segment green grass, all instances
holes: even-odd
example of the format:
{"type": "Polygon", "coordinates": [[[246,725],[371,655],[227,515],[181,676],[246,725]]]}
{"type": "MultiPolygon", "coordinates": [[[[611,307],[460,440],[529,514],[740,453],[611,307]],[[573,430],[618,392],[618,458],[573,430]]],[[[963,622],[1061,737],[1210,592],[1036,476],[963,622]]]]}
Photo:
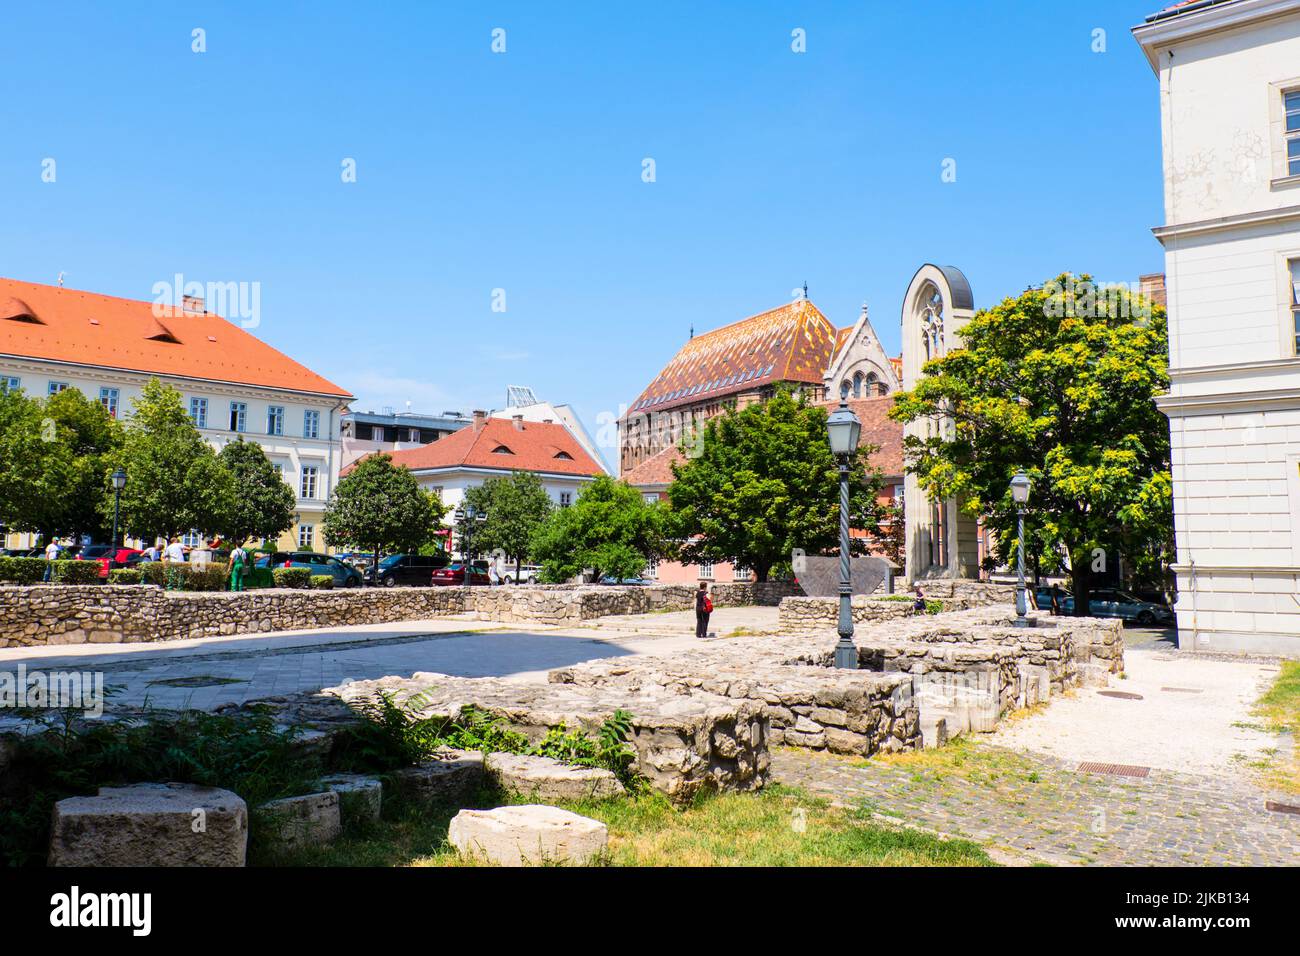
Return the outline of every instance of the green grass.
{"type": "Polygon", "coordinates": [[[1253,714],[1263,719],[1270,731],[1289,735],[1292,743],[1289,756],[1281,760],[1276,752],[1272,753],[1258,766],[1265,784],[1292,793],[1300,793],[1300,662],[1291,661],[1281,663],[1279,675],[1272,686],[1257,702],[1253,714]]]}
{"type": "MultiPolygon", "coordinates": [[[[687,809],[677,809],[658,793],[605,801],[563,804],[564,808],[605,822],[611,834],[606,866],[990,866],[993,862],[979,845],[878,823],[868,807],[841,809],[796,789],[773,786],[756,793],[703,796],[687,809]]],[[[262,862],[301,866],[468,866],[445,841],[453,809],[385,808],[385,820],[363,832],[344,836],[333,844],[262,862]]],[[[485,792],[475,803],[480,806],[498,805],[503,801],[485,792]]]]}

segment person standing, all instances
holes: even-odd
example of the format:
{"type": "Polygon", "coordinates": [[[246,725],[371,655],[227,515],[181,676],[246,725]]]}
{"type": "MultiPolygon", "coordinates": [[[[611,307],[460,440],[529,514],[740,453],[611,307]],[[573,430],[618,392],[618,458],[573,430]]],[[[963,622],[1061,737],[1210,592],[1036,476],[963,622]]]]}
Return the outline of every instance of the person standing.
{"type": "Polygon", "coordinates": [[[44,555],[47,563],[45,568],[43,580],[48,583],[53,581],[54,563],[58,558],[60,551],[60,547],[57,538],[52,537],[45,549],[44,555]]]}
{"type": "Polygon", "coordinates": [[[148,546],[144,551],[140,561],[157,562],[160,558],[160,553],[156,541],[148,546]]]}
{"type": "Polygon", "coordinates": [[[696,627],[696,638],[701,639],[708,638],[708,626],[709,618],[713,609],[713,605],[706,582],[700,582],[695,597],[696,627]]]}
{"type": "Polygon", "coordinates": [[[248,556],[242,546],[237,544],[230,554],[228,562],[228,569],[230,577],[230,591],[235,592],[242,592],[244,588],[244,577],[247,565],[248,556]]]}
{"type": "Polygon", "coordinates": [[[927,606],[925,597],[923,592],[919,585],[915,587],[915,597],[912,610],[914,615],[921,615],[927,613],[927,606]]]}
{"type": "Polygon", "coordinates": [[[181,589],[183,569],[177,566],[185,564],[186,558],[184,548],[178,537],[173,536],[163,552],[162,559],[165,566],[166,589],[181,589]]]}

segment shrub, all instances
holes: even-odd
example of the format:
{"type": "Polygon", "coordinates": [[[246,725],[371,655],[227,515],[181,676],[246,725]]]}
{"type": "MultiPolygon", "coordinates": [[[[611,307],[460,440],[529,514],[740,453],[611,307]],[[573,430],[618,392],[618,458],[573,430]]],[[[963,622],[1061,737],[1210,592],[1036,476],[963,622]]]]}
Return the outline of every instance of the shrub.
{"type": "Polygon", "coordinates": [[[276,587],[301,589],[309,587],[311,575],[309,568],[289,567],[274,569],[273,574],[274,583],[276,587]]]}
{"type": "Polygon", "coordinates": [[[202,566],[181,566],[182,579],[181,584],[183,590],[190,591],[203,591],[208,592],[224,590],[228,579],[228,574],[224,565],[213,562],[202,566]]]}
{"type": "Polygon", "coordinates": [[[166,574],[166,567],[162,562],[154,561],[141,562],[138,566],[142,579],[143,583],[162,586],[166,583],[165,572],[166,574]]]}
{"type": "Polygon", "coordinates": [[[35,584],[43,579],[46,565],[46,561],[42,558],[22,557],[0,557],[0,581],[23,585],[35,584]]]}
{"type": "Polygon", "coordinates": [[[114,569],[110,569],[108,580],[110,584],[121,585],[137,585],[142,583],[143,577],[142,571],[138,568],[118,568],[114,569]]]}
{"type": "Polygon", "coordinates": [[[54,561],[54,580],[60,584],[73,585],[80,585],[98,583],[101,566],[97,561],[58,560],[54,561]]]}
{"type": "Polygon", "coordinates": [[[334,579],[332,575],[311,575],[310,580],[310,587],[313,589],[332,589],[334,586],[334,579]]]}
{"type": "Polygon", "coordinates": [[[244,584],[245,589],[270,588],[275,586],[272,570],[267,568],[250,568],[245,571],[244,584]]]}

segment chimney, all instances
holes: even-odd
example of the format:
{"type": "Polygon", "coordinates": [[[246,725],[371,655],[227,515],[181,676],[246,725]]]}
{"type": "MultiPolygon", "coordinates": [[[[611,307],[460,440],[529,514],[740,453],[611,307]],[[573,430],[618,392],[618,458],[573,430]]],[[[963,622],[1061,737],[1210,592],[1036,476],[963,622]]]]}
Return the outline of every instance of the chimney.
{"type": "Polygon", "coordinates": [[[524,429],[523,423],[523,418],[522,414],[516,414],[512,416],[514,430],[521,431],[524,429]]]}
{"type": "Polygon", "coordinates": [[[182,311],[185,313],[196,314],[203,314],[205,311],[205,302],[204,298],[190,295],[182,295],[182,311]]]}
{"type": "Polygon", "coordinates": [[[543,419],[543,423],[548,424],[548,425],[553,423],[553,419],[549,418],[543,419]]]}
{"type": "Polygon", "coordinates": [[[474,433],[480,432],[486,423],[487,413],[485,410],[475,410],[472,412],[473,424],[474,433]]]}

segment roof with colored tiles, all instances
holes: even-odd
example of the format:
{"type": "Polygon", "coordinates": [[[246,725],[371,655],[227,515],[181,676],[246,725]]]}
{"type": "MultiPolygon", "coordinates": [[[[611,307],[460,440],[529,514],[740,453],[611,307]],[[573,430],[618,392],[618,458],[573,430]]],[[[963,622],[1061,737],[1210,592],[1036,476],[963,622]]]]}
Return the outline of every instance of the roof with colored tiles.
{"type": "Polygon", "coordinates": [[[427,445],[389,453],[395,463],[417,471],[444,468],[468,467],[594,477],[605,472],[563,425],[553,423],[517,422],[510,419],[488,417],[481,426],[466,427],[427,445]]]}
{"type": "Polygon", "coordinates": [[[127,299],[67,288],[0,278],[0,354],[151,374],[266,387],[319,394],[347,399],[351,394],[242,329],[214,313],[157,307],[151,302],[127,299]]]}
{"type": "Polygon", "coordinates": [[[748,391],[781,381],[820,384],[835,346],[838,331],[810,301],[802,299],[691,338],[629,407],[628,415],[650,414],[748,391]]]}
{"type": "Polygon", "coordinates": [[[671,468],[673,463],[685,461],[685,457],[678,447],[674,445],[662,450],[619,477],[632,487],[645,487],[671,484],[674,479],[671,468]]]}

